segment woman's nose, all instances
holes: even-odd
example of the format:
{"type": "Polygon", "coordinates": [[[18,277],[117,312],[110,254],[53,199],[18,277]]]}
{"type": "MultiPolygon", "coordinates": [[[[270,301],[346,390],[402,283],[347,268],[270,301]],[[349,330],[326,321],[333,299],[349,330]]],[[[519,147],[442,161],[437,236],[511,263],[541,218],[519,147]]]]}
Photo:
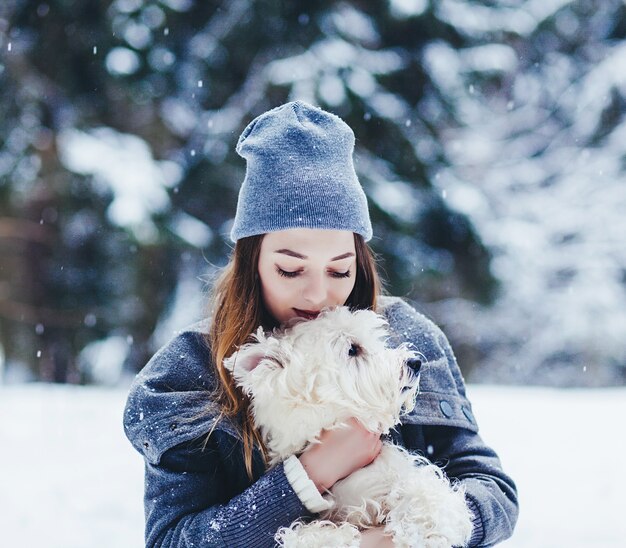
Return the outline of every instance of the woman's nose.
{"type": "Polygon", "coordinates": [[[308,280],[307,284],[304,290],[303,297],[309,302],[316,306],[323,304],[326,300],[327,292],[326,284],[322,276],[315,276],[308,280]]]}

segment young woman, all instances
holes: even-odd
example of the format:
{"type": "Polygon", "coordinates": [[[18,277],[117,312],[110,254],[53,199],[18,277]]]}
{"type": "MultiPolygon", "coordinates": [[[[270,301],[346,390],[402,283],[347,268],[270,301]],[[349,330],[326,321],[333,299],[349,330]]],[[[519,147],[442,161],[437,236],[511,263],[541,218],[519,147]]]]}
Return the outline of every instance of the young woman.
{"type": "MultiPolygon", "coordinates": [[[[374,461],[381,448],[380,438],[353,420],[347,429],[322,432],[320,443],[268,470],[265,465],[263,443],[250,418],[249,402],[221,363],[261,325],[271,330],[297,315],[311,320],[325,307],[345,305],[355,309],[373,309],[387,317],[393,341],[412,343],[424,355],[418,403],[394,434],[394,441],[444,466],[447,476],[463,485],[474,526],[469,546],[490,546],[509,537],[518,516],[515,483],[503,472],[497,455],[480,438],[458,365],[444,333],[400,298],[381,296],[375,261],[366,243],[372,235],[366,199],[353,167],[354,136],[350,128],[337,116],[299,101],[272,109],[252,121],[240,136],[236,151],[247,160],[246,176],[240,192],[231,238],[236,243],[233,255],[213,290],[212,311],[208,320],[181,333],[157,353],[135,379],[125,408],[124,425],[128,438],[145,459],[146,546],[175,547],[274,547],[274,533],[297,519],[311,517],[323,507],[321,494],[336,482],[374,461]]],[[[393,540],[378,529],[363,532],[361,546],[393,546],[393,540]]]]}

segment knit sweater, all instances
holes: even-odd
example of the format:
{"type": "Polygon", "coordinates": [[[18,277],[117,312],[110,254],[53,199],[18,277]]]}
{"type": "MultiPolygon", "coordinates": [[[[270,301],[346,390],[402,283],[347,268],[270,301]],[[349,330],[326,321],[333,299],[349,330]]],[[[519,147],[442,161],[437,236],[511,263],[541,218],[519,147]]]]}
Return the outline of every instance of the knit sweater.
{"type": "MultiPolygon", "coordinates": [[[[145,487],[146,547],[273,547],[275,531],[299,518],[308,519],[321,509],[311,483],[295,457],[267,471],[259,450],[253,451],[253,480],[245,472],[240,429],[235,418],[222,418],[206,440],[220,410],[209,398],[216,381],[205,333],[207,328],[206,322],[184,331],[159,350],[137,376],[131,387],[124,414],[125,434],[145,460],[145,487]]],[[[490,546],[510,537],[518,515],[516,486],[503,470],[496,454],[481,438],[465,390],[464,382],[448,340],[435,324],[398,297],[381,297],[378,311],[388,319],[391,336],[389,344],[412,343],[424,356],[416,405],[392,433],[393,441],[440,464],[449,478],[463,484],[474,527],[468,547],[490,546]]]]}

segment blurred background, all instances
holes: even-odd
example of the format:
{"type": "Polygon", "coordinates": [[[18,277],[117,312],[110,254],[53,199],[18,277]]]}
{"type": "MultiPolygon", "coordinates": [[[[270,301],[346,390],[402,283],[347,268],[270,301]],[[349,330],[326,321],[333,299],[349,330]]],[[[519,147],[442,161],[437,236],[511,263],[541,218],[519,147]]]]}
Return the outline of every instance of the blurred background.
{"type": "Polygon", "coordinates": [[[626,382],[626,219],[626,43],[626,6],[624,0],[499,0],[478,2],[412,0],[316,2],[151,0],[48,1],[4,0],[0,7],[0,378],[5,384],[33,380],[67,383],[116,385],[127,374],[135,373],[175,330],[203,316],[207,284],[230,253],[229,232],[246,163],[233,151],[238,135],[254,116],[287,100],[304,99],[341,115],[356,132],[356,168],[369,198],[375,236],[372,242],[391,293],[409,298],[446,330],[468,381],[563,386],[604,386],[626,382]]]}
{"type": "Polygon", "coordinates": [[[246,163],[233,151],[240,132],[257,115],[288,100],[303,99],[341,115],[356,132],[356,170],[368,195],[375,236],[372,242],[390,293],[406,297],[443,327],[457,353],[484,439],[496,449],[519,488],[522,515],[509,548],[622,547],[626,528],[621,512],[626,477],[619,474],[626,447],[623,431],[626,397],[626,0],[421,0],[280,2],[265,0],[1,0],[0,5],[0,448],[0,513],[9,527],[2,532],[12,545],[75,548],[142,546],[142,461],[124,438],[121,422],[128,382],[174,332],[203,317],[208,286],[232,250],[228,236],[246,163]]]}

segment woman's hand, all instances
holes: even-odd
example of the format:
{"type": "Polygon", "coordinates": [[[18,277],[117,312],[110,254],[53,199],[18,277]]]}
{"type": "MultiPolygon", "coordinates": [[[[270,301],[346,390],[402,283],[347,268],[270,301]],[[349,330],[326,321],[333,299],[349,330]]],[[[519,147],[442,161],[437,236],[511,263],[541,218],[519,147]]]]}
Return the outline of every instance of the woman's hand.
{"type": "Polygon", "coordinates": [[[371,463],[379,455],[382,445],[379,434],[372,433],[365,429],[360,422],[353,418],[347,422],[347,427],[328,430],[323,430],[319,438],[319,443],[313,444],[302,453],[299,458],[307,473],[318,489],[322,493],[331,488],[337,481],[346,477],[355,471],[371,463]]]}
{"type": "Polygon", "coordinates": [[[383,527],[376,527],[378,528],[369,529],[361,532],[361,537],[360,548],[393,548],[394,546],[393,538],[390,536],[385,534],[383,527]]]}

